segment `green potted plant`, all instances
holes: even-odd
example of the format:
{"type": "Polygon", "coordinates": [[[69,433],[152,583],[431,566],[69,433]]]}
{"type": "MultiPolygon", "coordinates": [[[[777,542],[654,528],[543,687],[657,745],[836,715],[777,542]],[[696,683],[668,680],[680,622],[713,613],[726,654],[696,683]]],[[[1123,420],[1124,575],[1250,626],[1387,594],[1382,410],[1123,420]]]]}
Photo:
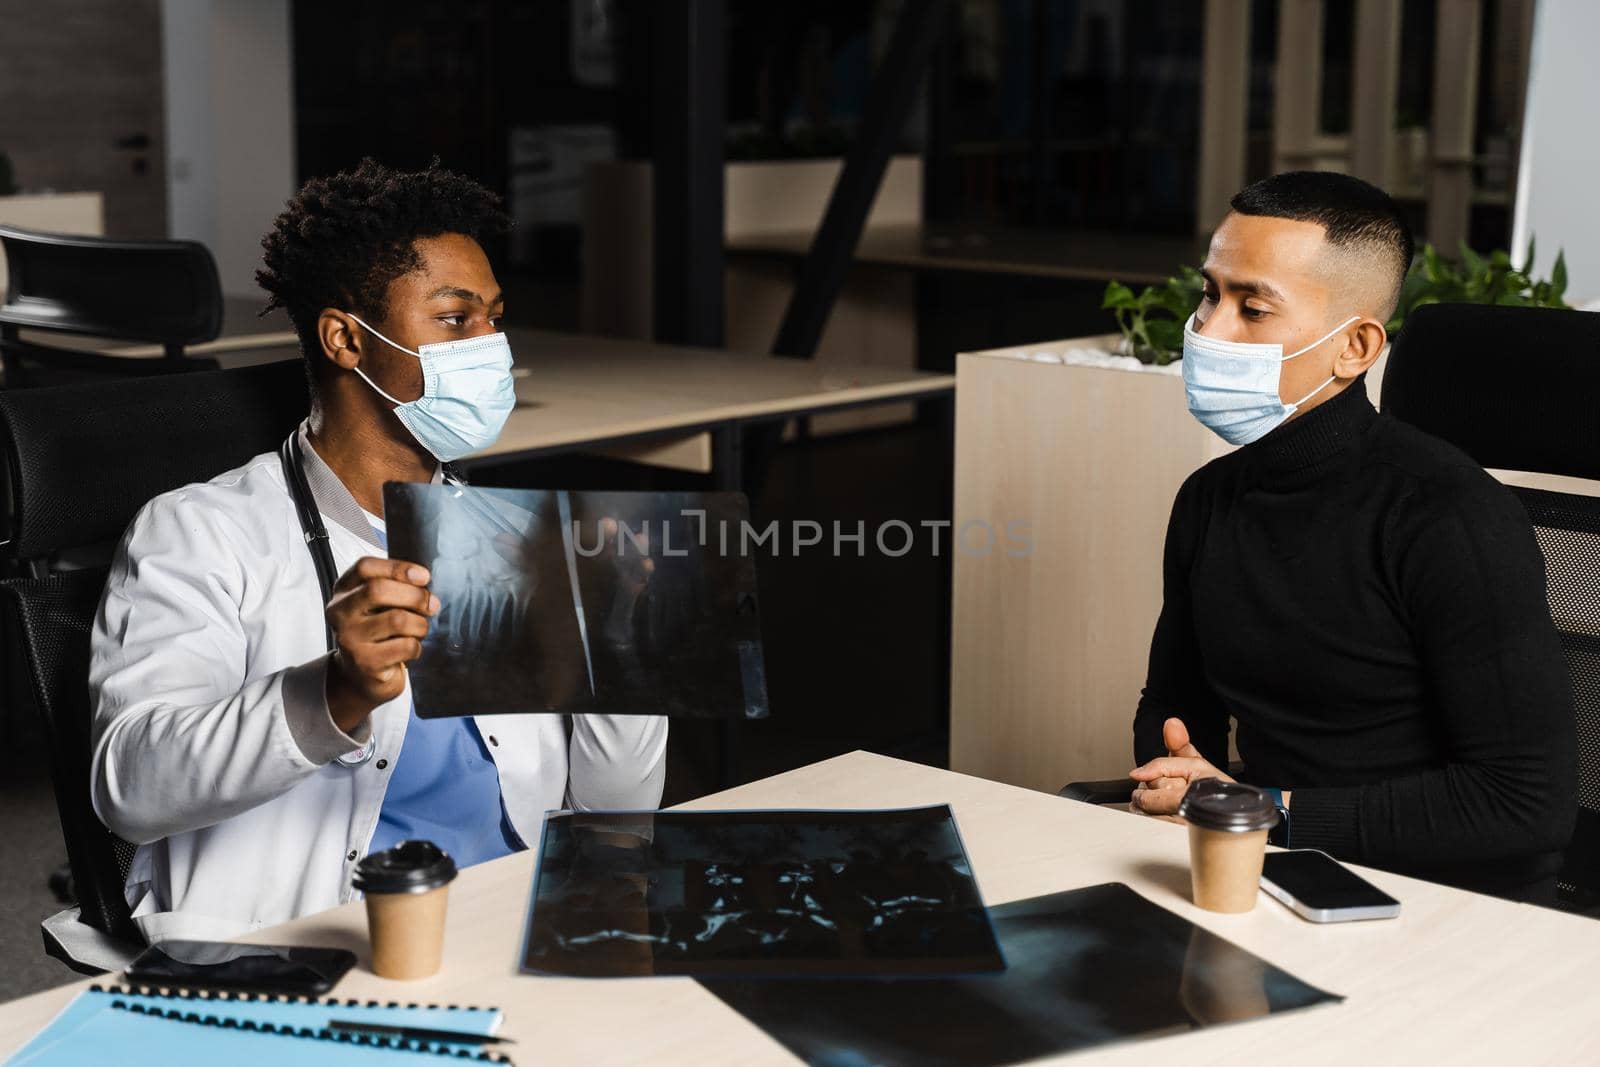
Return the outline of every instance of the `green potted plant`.
{"type": "Polygon", "coordinates": [[[1184,324],[1201,302],[1205,285],[1204,278],[1196,268],[1185,266],[1159,286],[1149,286],[1136,296],[1128,286],[1116,281],[1109,282],[1103,298],[1102,308],[1112,310],[1123,336],[1123,354],[1133,356],[1142,363],[1163,366],[1181,358],[1184,324]]]}
{"type": "Polygon", "coordinates": [[[1434,303],[1466,303],[1565,308],[1564,296],[1567,284],[1567,271],[1563,253],[1558,253],[1548,280],[1533,280],[1532,273],[1535,245],[1531,238],[1522,267],[1514,266],[1508,253],[1499,249],[1482,256],[1462,243],[1459,259],[1454,261],[1443,258],[1432,245],[1424,244],[1414,260],[1405,280],[1400,303],[1387,328],[1392,336],[1400,329],[1407,315],[1416,307],[1434,303]]]}

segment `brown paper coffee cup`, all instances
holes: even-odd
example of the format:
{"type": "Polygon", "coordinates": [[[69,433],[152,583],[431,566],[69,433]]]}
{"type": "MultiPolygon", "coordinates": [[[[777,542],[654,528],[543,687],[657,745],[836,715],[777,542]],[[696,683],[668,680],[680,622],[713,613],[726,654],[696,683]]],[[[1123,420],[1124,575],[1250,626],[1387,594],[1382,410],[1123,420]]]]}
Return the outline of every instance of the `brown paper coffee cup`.
{"type": "Polygon", "coordinates": [[[440,969],[449,883],[458,873],[452,858],[430,841],[406,840],[389,849],[368,855],[358,864],[352,880],[353,887],[365,894],[374,973],[384,978],[413,979],[433,975],[440,969]]]}
{"type": "Polygon", "coordinates": [[[1278,810],[1265,791],[1251,785],[1217,778],[1193,780],[1181,801],[1178,812],[1189,824],[1192,893],[1195,905],[1211,911],[1227,913],[1249,912],[1255,906],[1264,860],[1264,852],[1269,831],[1278,821],[1278,810]]]}
{"type": "Polygon", "coordinates": [[[1268,831],[1234,832],[1207,829],[1191,823],[1189,827],[1192,890],[1194,903],[1203,909],[1224,913],[1241,913],[1251,911],[1256,905],[1268,831]]]}
{"type": "Polygon", "coordinates": [[[441,965],[448,892],[448,885],[419,893],[367,893],[366,900],[373,971],[380,977],[405,980],[427,977],[437,973],[441,965]]]}

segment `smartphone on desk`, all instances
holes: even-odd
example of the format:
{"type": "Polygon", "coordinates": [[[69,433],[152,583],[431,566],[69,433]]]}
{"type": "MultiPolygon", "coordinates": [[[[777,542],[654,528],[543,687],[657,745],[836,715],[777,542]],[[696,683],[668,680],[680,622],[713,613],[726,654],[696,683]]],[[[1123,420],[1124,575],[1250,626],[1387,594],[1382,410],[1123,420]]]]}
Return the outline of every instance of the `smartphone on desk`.
{"type": "Polygon", "coordinates": [[[1400,903],[1323,852],[1307,849],[1267,853],[1261,883],[1261,889],[1309,921],[1324,923],[1397,917],[1400,910],[1400,903]]]}
{"type": "Polygon", "coordinates": [[[125,973],[130,983],[171,988],[204,988],[308,996],[327,994],[356,962],[356,954],[344,949],[176,940],[158,942],[135,959],[125,973]]]}

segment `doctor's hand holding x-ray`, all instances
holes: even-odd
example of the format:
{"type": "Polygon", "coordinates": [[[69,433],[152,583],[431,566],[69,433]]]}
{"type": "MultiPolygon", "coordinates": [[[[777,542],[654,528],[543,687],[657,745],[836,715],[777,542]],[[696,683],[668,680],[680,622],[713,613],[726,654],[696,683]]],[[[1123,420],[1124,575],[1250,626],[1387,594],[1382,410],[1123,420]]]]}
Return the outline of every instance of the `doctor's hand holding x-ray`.
{"type": "Polygon", "coordinates": [[[427,588],[430,576],[426,568],[408,561],[368,557],[360,560],[337,581],[326,615],[338,644],[327,678],[326,693],[330,712],[337,726],[349,733],[375,708],[399,696],[406,684],[405,664],[418,658],[432,618],[440,612],[440,599],[427,588]]]}

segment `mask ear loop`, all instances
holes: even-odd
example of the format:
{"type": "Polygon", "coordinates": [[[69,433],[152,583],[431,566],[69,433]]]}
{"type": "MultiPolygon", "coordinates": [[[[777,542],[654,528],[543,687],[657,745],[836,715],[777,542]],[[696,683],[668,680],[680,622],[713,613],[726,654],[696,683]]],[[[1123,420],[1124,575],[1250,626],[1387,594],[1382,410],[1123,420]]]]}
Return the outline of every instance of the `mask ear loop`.
{"type": "Polygon", "coordinates": [[[421,354],[398,344],[376,330],[358,316],[351,312],[344,312],[353,319],[365,329],[392,347],[416,358],[421,359],[421,354]]]}
{"type": "MultiPolygon", "coordinates": [[[[359,324],[370,333],[377,337],[385,343],[398,350],[419,359],[423,358],[420,354],[397,344],[373,328],[358,316],[351,312],[345,312],[348,316],[359,324]]],[[[359,376],[376,392],[385,399],[398,407],[404,406],[405,402],[399,400],[381,388],[357,366],[353,370],[359,376]]]]}
{"type": "Polygon", "coordinates": [[[1319,393],[1329,385],[1336,380],[1336,376],[1330,376],[1327,380],[1300,399],[1294,403],[1287,406],[1293,410],[1298,411],[1301,405],[1319,393]]]}
{"type": "Polygon", "coordinates": [[[1285,361],[1299,356],[1319,346],[1353,322],[1360,321],[1361,316],[1355,315],[1345,320],[1317,340],[1290,354],[1282,357],[1285,361]]]}
{"type": "MultiPolygon", "coordinates": [[[[1337,326],[1331,331],[1320,339],[1303,348],[1292,355],[1283,357],[1285,361],[1305,353],[1325,342],[1351,323],[1360,320],[1361,316],[1352,316],[1337,326]]],[[[1335,374],[1331,376],[1299,400],[1287,406],[1296,411],[1307,401],[1319,393],[1338,378],[1335,374]]]]}
{"type": "Polygon", "coordinates": [[[380,387],[358,367],[352,369],[359,376],[376,392],[382,397],[397,407],[402,407],[405,403],[392,396],[380,387]]]}

